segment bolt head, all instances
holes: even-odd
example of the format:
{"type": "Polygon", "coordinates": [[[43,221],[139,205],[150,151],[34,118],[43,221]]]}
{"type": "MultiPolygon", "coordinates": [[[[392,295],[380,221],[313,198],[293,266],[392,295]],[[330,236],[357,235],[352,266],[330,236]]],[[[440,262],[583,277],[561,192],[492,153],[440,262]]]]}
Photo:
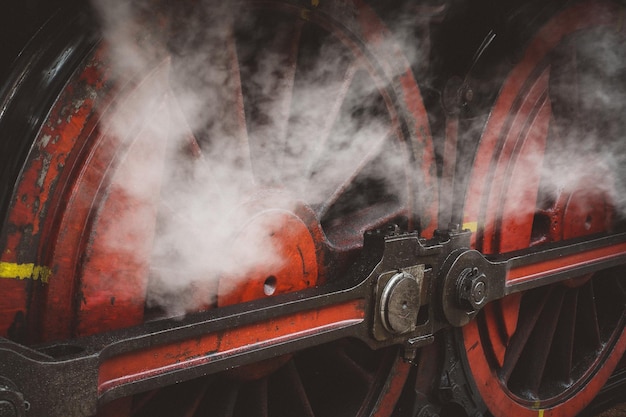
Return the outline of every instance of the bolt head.
{"type": "Polygon", "coordinates": [[[474,283],[473,284],[471,294],[473,302],[477,304],[477,305],[481,305],[484,303],[486,296],[486,285],[484,281],[478,281],[474,283]]]}
{"type": "Polygon", "coordinates": [[[470,311],[476,311],[483,307],[487,300],[488,296],[488,285],[485,274],[480,272],[477,268],[466,268],[461,273],[457,281],[457,299],[459,306],[470,311]]]}

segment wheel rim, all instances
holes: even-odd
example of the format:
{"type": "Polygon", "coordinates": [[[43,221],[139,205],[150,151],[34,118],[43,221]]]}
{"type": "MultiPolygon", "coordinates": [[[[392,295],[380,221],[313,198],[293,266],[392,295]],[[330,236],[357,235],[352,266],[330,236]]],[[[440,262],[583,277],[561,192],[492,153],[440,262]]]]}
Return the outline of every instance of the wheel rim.
{"type": "MultiPolygon", "coordinates": [[[[12,265],[33,264],[39,281],[22,282],[19,311],[25,311],[23,341],[59,340],[130,326],[162,314],[163,310],[145,307],[154,285],[154,237],[160,233],[159,223],[171,208],[169,199],[164,207],[162,193],[167,181],[162,175],[138,179],[132,169],[148,164],[161,170],[172,144],[155,145],[153,140],[165,127],[161,120],[184,124],[186,117],[184,105],[172,107],[170,98],[179,94],[168,87],[168,74],[177,70],[177,56],[161,61],[150,72],[122,79],[110,72],[108,46],[100,45],[86,55],[53,104],[34,142],[36,151],[29,154],[13,195],[27,197],[12,199],[7,224],[24,225],[17,234],[8,226],[2,231],[6,245],[2,261],[12,265]],[[148,90],[152,96],[143,109],[152,116],[145,119],[124,113],[148,90]],[[111,118],[116,118],[115,127],[104,123],[111,118]],[[16,250],[27,244],[31,252],[16,250]],[[61,281],[58,276],[76,277],[61,281]]],[[[343,107],[354,98],[354,84],[372,82],[375,110],[371,118],[385,120],[384,136],[363,144],[367,149],[337,183],[309,202],[302,199],[313,192],[286,177],[269,176],[263,157],[255,158],[238,149],[226,148],[248,163],[256,184],[268,189],[241,206],[254,205],[256,215],[275,214],[302,233],[308,243],[306,269],[317,270],[305,285],[281,289],[281,274],[262,275],[260,282],[275,289],[264,295],[296,290],[338,278],[360,249],[363,231],[394,221],[408,222],[409,227],[420,227],[426,236],[433,232],[436,213],[430,179],[434,168],[426,115],[407,63],[396,50],[381,42],[387,32],[368,7],[358,4],[359,18],[345,26],[330,18],[330,9],[303,9],[277,2],[250,2],[252,14],[272,14],[282,24],[301,33],[290,40],[294,74],[306,63],[298,61],[306,48],[314,50],[314,40],[322,35],[351,59],[344,68],[343,89],[330,103],[337,109],[322,126],[328,145],[336,131],[331,119],[344,117],[343,107]],[[380,196],[362,191],[371,184],[376,192],[389,185],[377,180],[371,166],[383,162],[389,152],[401,154],[401,169],[393,168],[401,186],[380,196]],[[267,194],[281,194],[287,202],[283,207],[267,194]],[[390,77],[397,91],[387,83],[390,77]]],[[[394,347],[375,352],[355,341],[341,341],[284,357],[276,364],[254,366],[258,375],[251,378],[232,372],[186,383],[187,395],[181,403],[177,389],[160,390],[108,405],[102,415],[153,415],[154,409],[166,414],[162,401],[178,404],[168,415],[193,415],[207,409],[228,415],[337,415],[390,415],[410,370],[394,347]]],[[[253,92],[250,78],[243,77],[260,60],[264,50],[247,53],[240,48],[246,36],[235,29],[225,48],[241,80],[227,87],[239,89],[231,103],[234,116],[230,128],[248,133],[248,153],[262,155],[263,126],[250,110],[264,98],[253,92]]],[[[192,308],[214,308],[257,298],[239,285],[222,296],[214,284],[200,288],[203,299],[192,308]]],[[[185,127],[182,152],[191,156],[191,165],[210,156],[201,133],[205,126],[185,127]]],[[[276,95],[299,101],[298,78],[279,68],[281,78],[292,77],[290,87],[276,95]]],[[[320,150],[319,160],[328,159],[336,165],[341,161],[320,150]]],[[[167,293],[187,299],[189,290],[167,293]]],[[[309,180],[324,181],[323,175],[309,174],[309,180]]],[[[295,161],[287,159],[278,162],[285,166],[295,161]]],[[[5,319],[15,325],[14,316],[5,319]]],[[[306,166],[311,174],[317,167],[306,166]]],[[[291,241],[291,234],[280,239],[291,241]]]]}
{"type": "MultiPolygon", "coordinates": [[[[480,143],[474,163],[464,215],[465,225],[475,231],[471,244],[485,253],[503,253],[542,244],[611,230],[615,214],[610,190],[590,187],[581,180],[610,184],[612,175],[600,168],[592,175],[581,175],[577,182],[554,187],[555,180],[546,181],[546,175],[558,176],[567,171],[559,161],[559,153],[576,147],[572,124],[573,114],[562,109],[574,107],[560,91],[572,65],[563,67],[558,56],[582,34],[605,28],[612,32],[622,30],[613,17],[618,13],[611,4],[597,3],[581,4],[570,8],[551,19],[531,42],[524,56],[505,81],[480,143]]],[[[462,332],[466,360],[478,390],[489,410],[496,416],[514,415],[527,416],[543,415],[560,416],[576,414],[590,402],[609,376],[626,348],[623,281],[616,269],[576,278],[567,282],[514,295],[490,304],[462,332]]]]}

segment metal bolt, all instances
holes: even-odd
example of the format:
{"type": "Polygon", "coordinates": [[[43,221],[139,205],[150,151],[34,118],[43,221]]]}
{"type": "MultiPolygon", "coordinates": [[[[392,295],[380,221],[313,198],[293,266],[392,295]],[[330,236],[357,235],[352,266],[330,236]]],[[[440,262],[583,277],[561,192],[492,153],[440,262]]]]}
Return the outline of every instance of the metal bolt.
{"type": "Polygon", "coordinates": [[[482,281],[478,281],[472,286],[472,290],[471,294],[473,302],[478,305],[482,305],[483,304],[486,297],[486,284],[482,281]]]}
{"type": "Polygon", "coordinates": [[[457,301],[461,307],[471,310],[479,310],[486,303],[488,296],[488,286],[485,274],[481,273],[477,268],[466,268],[461,273],[457,281],[457,301]]]}

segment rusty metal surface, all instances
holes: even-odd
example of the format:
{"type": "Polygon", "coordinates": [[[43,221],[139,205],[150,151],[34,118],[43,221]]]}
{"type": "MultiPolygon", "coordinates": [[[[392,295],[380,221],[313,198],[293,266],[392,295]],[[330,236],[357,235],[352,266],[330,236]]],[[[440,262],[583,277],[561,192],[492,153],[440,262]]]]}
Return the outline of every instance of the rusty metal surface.
{"type": "MultiPolygon", "coordinates": [[[[16,371],[8,359],[2,363],[3,371],[28,388],[28,394],[40,401],[30,412],[43,415],[51,406],[60,415],[84,416],[94,412],[96,395],[103,401],[238,366],[264,379],[293,358],[294,351],[347,337],[363,340],[374,350],[399,344],[404,351],[389,350],[394,359],[385,376],[365,377],[381,396],[366,403],[373,415],[390,416],[420,347],[434,342],[438,330],[464,325],[465,347],[447,339],[446,373],[440,385],[445,401],[462,403],[467,410],[478,411],[481,405],[458,387],[469,387],[473,372],[482,397],[495,412],[505,416],[513,407],[529,416],[544,412],[542,401],[533,402],[550,354],[541,347],[562,335],[573,344],[576,318],[559,321],[559,311],[576,312],[578,306],[587,306],[587,319],[579,326],[589,331],[592,348],[615,347],[615,353],[603,351],[590,386],[583,386],[555,410],[561,414],[583,407],[605,381],[626,345],[626,334],[601,337],[592,272],[624,263],[624,236],[584,237],[610,230],[614,217],[608,203],[588,212],[586,206],[606,198],[601,192],[588,196],[563,192],[551,207],[519,214],[518,195],[529,195],[528,207],[538,206],[541,158],[520,168],[510,161],[529,157],[536,148],[545,148],[554,114],[550,97],[552,73],[545,62],[553,49],[571,32],[620,21],[612,3],[594,2],[568,8],[531,42],[527,54],[517,61],[497,100],[481,142],[469,182],[463,227],[472,232],[471,242],[448,244],[461,229],[436,233],[437,195],[362,210],[350,220],[322,221],[338,197],[316,206],[293,199],[289,210],[252,200],[257,218],[278,220],[262,244],[278,243],[280,256],[288,261],[283,269],[258,269],[244,284],[234,285],[238,274],[223,276],[202,305],[210,323],[204,328],[196,322],[157,322],[125,332],[118,329],[140,324],[144,318],[151,243],[159,214],[159,183],[144,187],[145,199],[127,194],[124,185],[132,180],[132,168],[152,154],[157,162],[165,149],[154,145],[149,135],[136,134],[125,144],[101,127],[99,117],[106,112],[124,114],[125,100],[147,88],[161,97],[172,93],[157,86],[166,83],[169,58],[137,82],[116,90],[108,81],[105,45],[86,53],[94,40],[85,43],[60,83],[43,85],[25,76],[49,95],[40,108],[16,106],[0,120],[0,130],[14,116],[33,116],[32,125],[14,124],[12,130],[33,139],[8,150],[18,157],[2,168],[11,171],[7,184],[17,182],[9,201],[3,188],[0,205],[9,209],[0,237],[2,289],[12,295],[0,301],[0,326],[11,339],[26,343],[103,334],[71,344],[43,346],[41,352],[7,341],[1,346],[4,355],[24,365],[16,371]],[[422,229],[409,237],[387,233],[384,245],[373,248],[362,246],[362,234],[417,210],[422,218],[405,219],[410,229],[422,229]],[[498,392],[511,376],[521,357],[526,365],[531,395],[518,403],[498,392]],[[59,393],[40,394],[23,378],[37,376],[57,382],[59,393]],[[538,239],[533,222],[540,216],[553,226],[538,239]],[[144,219],[149,226],[119,222],[119,213],[144,219]],[[468,363],[462,372],[453,350],[466,348],[468,363]],[[369,258],[356,263],[350,273],[344,273],[358,251],[369,258]],[[91,389],[78,394],[69,386],[79,380],[91,389]],[[118,249],[106,244],[123,236],[127,245],[118,249]],[[559,283],[557,291],[533,292],[536,288],[559,283]],[[535,356],[522,353],[528,341],[535,356]],[[606,12],[594,16],[589,4],[606,12]],[[532,338],[538,322],[540,342],[532,338]],[[471,319],[484,313],[479,325],[471,319]],[[332,280],[350,284],[337,287],[332,280]],[[479,344],[486,333],[490,341],[479,344]],[[422,238],[436,236],[429,244],[422,238]],[[504,256],[484,258],[485,253],[504,256]]],[[[282,44],[288,52],[287,66],[276,73],[288,80],[266,98],[287,109],[294,86],[298,47],[304,26],[311,22],[331,31],[361,60],[376,54],[379,59],[365,65],[375,83],[393,73],[395,91],[384,87],[379,90],[390,119],[390,137],[411,141],[403,168],[420,178],[417,189],[436,189],[436,160],[431,142],[428,116],[415,79],[401,52],[380,42],[387,29],[370,8],[358,2],[360,12],[345,25],[334,25],[329,3],[306,5],[253,1],[253,8],[272,7],[299,20],[282,44]]],[[[461,120],[445,125],[443,201],[454,197],[456,155],[461,120]]],[[[252,137],[263,125],[246,119],[243,85],[232,85],[236,129],[242,134],[248,128],[252,137]]],[[[234,35],[228,39],[227,67],[241,76],[234,35]]],[[[201,142],[189,129],[187,148],[195,158],[203,158],[201,142]]],[[[158,102],[148,110],[166,120],[177,110],[158,102]]],[[[464,108],[475,98],[467,77],[460,92],[464,108]]],[[[554,362],[572,374],[571,352],[554,362]]],[[[141,132],[147,120],[133,120],[128,131],[141,132]]],[[[348,193],[355,171],[334,192],[348,193]]],[[[30,98],[33,86],[21,92],[16,83],[14,95],[30,98]]],[[[245,223],[236,244],[250,240],[245,223]]],[[[275,180],[262,174],[258,177],[265,186],[275,180]]],[[[42,51],[53,51],[47,39],[42,39],[42,51]]],[[[287,135],[285,118],[277,135],[287,135]]],[[[34,61],[21,63],[27,68],[39,68],[34,61]]],[[[225,377],[243,378],[235,370],[225,377]]],[[[460,214],[442,212],[445,219],[460,214]]],[[[246,166],[257,162],[249,155],[246,166]]],[[[424,404],[424,414],[434,407],[424,404]]],[[[77,45],[65,39],[69,49],[77,45]]]]}

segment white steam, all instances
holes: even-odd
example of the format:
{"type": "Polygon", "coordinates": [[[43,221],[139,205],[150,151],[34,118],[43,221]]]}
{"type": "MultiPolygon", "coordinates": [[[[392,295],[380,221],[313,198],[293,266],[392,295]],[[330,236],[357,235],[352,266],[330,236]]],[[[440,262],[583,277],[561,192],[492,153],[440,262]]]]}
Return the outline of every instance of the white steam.
{"type": "MultiPolygon", "coordinates": [[[[279,12],[257,15],[232,2],[202,1],[158,7],[151,1],[93,0],[103,22],[103,31],[115,77],[127,81],[128,96],[107,127],[121,138],[136,139],[135,130],[143,126],[152,144],[143,161],[133,163],[136,180],[123,184],[127,192],[138,196],[158,188],[159,200],[147,303],[164,308],[170,314],[180,314],[215,303],[220,279],[226,276],[243,278],[254,269],[279,270],[283,264],[278,243],[269,238],[281,225],[249,222],[267,208],[295,211],[305,202],[324,223],[331,244],[340,245],[333,235],[335,230],[352,229],[347,240],[396,217],[414,215],[405,211],[411,190],[407,182],[409,151],[397,142],[399,127],[388,98],[380,95],[390,87],[381,79],[398,77],[395,59],[380,64],[387,77],[373,78],[358,47],[349,37],[334,37],[303,15],[279,12]],[[242,228],[258,227],[258,241],[247,231],[241,240],[242,228]],[[351,187],[358,177],[363,187],[356,193],[351,187]]],[[[626,50],[623,33],[600,33],[576,43],[575,63],[551,68],[549,100],[553,114],[549,127],[551,137],[560,136],[564,146],[550,150],[548,164],[544,160],[545,148],[530,149],[519,158],[515,181],[524,181],[523,170],[543,169],[541,188],[554,195],[564,190],[588,189],[592,197],[605,193],[618,210],[626,210],[625,111],[626,50]],[[567,79],[575,73],[580,79],[567,79]]],[[[428,25],[407,13],[400,13],[393,31],[416,72],[426,72],[430,44],[420,44],[419,33],[428,25]]],[[[508,201],[512,205],[535,210],[527,201],[537,197],[522,194],[508,201]]],[[[338,2],[337,16],[358,16],[348,2],[338,2]]],[[[379,50],[393,49],[380,37],[372,36],[366,41],[379,50]]],[[[537,206],[554,196],[541,194],[537,206]]],[[[471,131],[460,139],[477,140],[471,131]]],[[[119,219],[130,224],[135,219],[119,219]]]]}
{"type": "MultiPolygon", "coordinates": [[[[485,221],[497,228],[501,221],[512,224],[504,233],[531,233],[530,229],[516,228],[545,217],[546,223],[536,222],[533,239],[544,233],[556,239],[574,237],[565,230],[570,227],[580,234],[607,231],[624,218],[626,211],[626,67],[626,33],[623,26],[606,24],[611,18],[594,16],[591,20],[603,22],[585,29],[574,30],[575,23],[569,22],[564,26],[549,25],[555,32],[534,32],[524,45],[532,48],[519,55],[509,68],[508,79],[492,110],[503,102],[510,106],[504,114],[493,110],[486,123],[480,120],[471,127],[475,130],[460,133],[460,141],[469,139],[476,142],[482,135],[483,144],[492,143],[479,149],[484,177],[475,182],[488,185],[474,195],[469,191],[464,222],[485,221]],[[537,60],[541,49],[555,41],[556,33],[564,35],[556,48],[549,50],[544,60],[537,60]],[[563,228],[563,237],[551,235],[557,228],[563,228]],[[547,35],[545,40],[534,38],[538,33],[547,35]]],[[[471,175],[474,154],[464,160],[468,165],[456,171],[471,175]]],[[[582,20],[575,25],[585,26],[582,20]]],[[[600,7],[597,12],[607,12],[600,7]]]]}
{"type": "MultiPolygon", "coordinates": [[[[288,216],[263,215],[264,210],[301,211],[304,203],[316,213],[318,222],[332,211],[330,226],[337,230],[350,219],[341,216],[353,212],[356,217],[348,226],[351,234],[340,243],[334,241],[333,231],[326,230],[332,243],[351,248],[367,228],[380,226],[394,217],[408,216],[407,162],[410,152],[397,142],[398,128],[380,91],[389,87],[380,79],[374,79],[356,49],[299,16],[272,12],[280,18],[268,24],[237,8],[233,2],[196,2],[158,8],[151,2],[101,0],[93,3],[101,18],[113,74],[125,83],[122,102],[107,124],[106,129],[125,140],[138,141],[137,130],[144,130],[143,160],[132,159],[133,175],[120,185],[127,193],[158,208],[155,218],[135,219],[120,213],[120,223],[156,222],[147,295],[148,305],[161,307],[172,316],[215,304],[220,288],[238,288],[226,280],[243,279],[255,270],[280,271],[285,261],[281,257],[283,243],[272,238],[282,226],[267,222],[288,216]],[[352,190],[357,177],[365,178],[382,195],[352,190]],[[364,209],[371,205],[379,208],[368,215],[364,209]],[[157,189],[158,203],[152,200],[157,189]]],[[[111,239],[110,245],[124,245],[117,239],[111,239]]]]}
{"type": "Polygon", "coordinates": [[[550,139],[554,143],[548,144],[549,158],[543,163],[544,180],[552,189],[578,194],[585,194],[586,205],[602,205],[601,199],[612,206],[617,216],[622,217],[626,214],[626,124],[624,116],[626,112],[626,32],[609,24],[568,36],[554,53],[556,57],[552,66],[549,90],[552,112],[550,139]]]}

